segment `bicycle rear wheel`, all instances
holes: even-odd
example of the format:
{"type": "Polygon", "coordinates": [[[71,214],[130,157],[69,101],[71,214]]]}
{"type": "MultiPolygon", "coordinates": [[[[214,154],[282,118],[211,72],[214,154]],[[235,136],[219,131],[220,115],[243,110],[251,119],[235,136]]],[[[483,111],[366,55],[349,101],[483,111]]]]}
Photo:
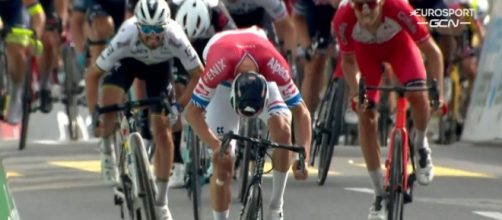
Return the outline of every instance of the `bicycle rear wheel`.
{"type": "Polygon", "coordinates": [[[33,68],[32,64],[34,58],[30,56],[27,56],[31,58],[29,58],[27,69],[27,73],[25,74],[25,78],[23,87],[22,102],[22,119],[20,139],[19,146],[19,150],[24,150],[26,146],[27,137],[31,108],[33,97],[32,85],[33,75],[32,68],[33,68]]]}
{"type": "Polygon", "coordinates": [[[403,140],[401,132],[396,132],[394,136],[392,150],[392,157],[391,166],[388,172],[390,172],[390,179],[388,191],[389,198],[387,208],[388,214],[387,220],[402,220],[403,215],[404,203],[403,179],[404,177],[404,164],[403,151],[403,140]]]}
{"type": "Polygon", "coordinates": [[[77,140],[79,136],[78,131],[79,128],[77,123],[78,111],[78,101],[76,95],[77,94],[78,78],[77,74],[78,68],[75,63],[76,57],[75,51],[74,47],[66,45],[64,46],[62,51],[64,68],[65,72],[64,88],[65,94],[65,110],[68,117],[68,129],[71,140],[77,140]]]}
{"type": "Polygon", "coordinates": [[[247,192],[246,197],[247,198],[242,208],[239,220],[254,220],[261,219],[262,216],[261,209],[262,204],[261,191],[259,184],[252,184],[247,192]]]}
{"type": "MultiPolygon", "coordinates": [[[[143,143],[142,138],[139,133],[135,132],[130,135],[129,140],[130,147],[132,148],[135,161],[136,177],[137,184],[139,192],[138,193],[142,203],[142,210],[143,214],[147,220],[156,220],[155,209],[155,194],[153,176],[150,169],[150,165],[146,151],[143,143]]],[[[136,217],[140,218],[141,214],[136,217]]]]}

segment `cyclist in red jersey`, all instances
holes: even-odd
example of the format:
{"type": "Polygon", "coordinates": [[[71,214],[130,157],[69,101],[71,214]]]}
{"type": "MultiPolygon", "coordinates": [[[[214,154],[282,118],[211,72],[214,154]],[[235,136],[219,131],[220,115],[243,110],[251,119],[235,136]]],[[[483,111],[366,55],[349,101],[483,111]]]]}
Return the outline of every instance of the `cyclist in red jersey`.
{"type": "MultiPolygon", "coordinates": [[[[348,83],[352,100],[357,100],[358,84],[356,76],[360,72],[361,76],[368,85],[379,85],[382,74],[382,63],[389,63],[396,77],[401,84],[407,86],[424,84],[427,76],[421,52],[426,56],[431,77],[437,79],[440,86],[439,90],[442,98],[443,72],[443,58],[439,48],[430,36],[426,26],[418,24],[420,18],[412,15],[413,8],[405,1],[401,0],[344,0],[340,5],[333,21],[333,28],[339,44],[342,56],[342,66],[344,77],[348,83]]],[[[369,90],[367,108],[358,109],[360,142],[368,171],[375,189],[376,198],[370,209],[368,219],[386,219],[386,202],[384,187],[384,179],[380,164],[380,150],[377,139],[377,112],[372,108],[378,100],[378,92],[369,90]]],[[[430,118],[430,108],[427,92],[414,92],[407,94],[407,99],[411,104],[414,127],[411,133],[411,139],[418,155],[417,160],[417,178],[419,183],[423,185],[431,183],[433,176],[433,165],[426,135],[427,125],[430,118]]]]}

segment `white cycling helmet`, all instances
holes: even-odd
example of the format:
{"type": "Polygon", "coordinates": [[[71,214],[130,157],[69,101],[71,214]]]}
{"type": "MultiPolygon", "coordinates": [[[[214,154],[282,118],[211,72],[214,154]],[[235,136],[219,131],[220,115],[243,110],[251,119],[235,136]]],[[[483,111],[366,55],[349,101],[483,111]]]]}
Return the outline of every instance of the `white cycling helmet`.
{"type": "Polygon", "coordinates": [[[210,27],[210,16],[208,6],[203,0],[185,0],[179,8],[177,12],[175,20],[181,25],[188,38],[197,38],[202,36],[210,27]]]}
{"type": "Polygon", "coordinates": [[[139,24],[154,26],[160,26],[166,24],[171,15],[170,14],[170,8],[165,0],[141,0],[136,4],[135,11],[135,15],[137,18],[139,24]]]}

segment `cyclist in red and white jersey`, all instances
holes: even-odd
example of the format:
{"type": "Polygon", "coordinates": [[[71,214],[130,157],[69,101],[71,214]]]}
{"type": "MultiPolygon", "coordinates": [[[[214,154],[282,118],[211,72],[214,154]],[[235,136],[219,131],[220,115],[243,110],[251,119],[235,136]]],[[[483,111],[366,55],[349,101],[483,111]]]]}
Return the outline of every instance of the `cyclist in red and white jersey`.
{"type": "MultiPolygon", "coordinates": [[[[442,98],[443,58],[439,48],[430,36],[426,26],[418,24],[420,18],[412,15],[412,7],[404,0],[344,0],[340,5],[333,21],[333,26],[342,55],[342,68],[350,89],[350,97],[357,97],[358,85],[356,76],[359,72],[367,84],[375,86],[379,84],[382,76],[382,63],[389,63],[399,82],[403,85],[424,85],[427,78],[426,70],[421,55],[421,51],[426,56],[431,77],[438,80],[440,94],[442,98]]],[[[379,99],[377,91],[368,91],[368,108],[358,110],[360,140],[368,171],[375,189],[376,198],[370,209],[369,219],[386,219],[386,209],[383,173],[380,166],[380,152],[376,134],[377,112],[372,108],[379,99]]],[[[433,179],[433,166],[431,158],[431,152],[426,135],[427,125],[430,118],[430,107],[427,92],[412,92],[406,96],[411,105],[414,125],[411,136],[411,140],[418,155],[417,160],[417,178],[419,183],[423,185],[429,184],[433,179]]]]}
{"type": "MultiPolygon", "coordinates": [[[[228,219],[231,198],[230,184],[232,177],[234,150],[232,146],[224,158],[220,158],[220,141],[218,137],[229,131],[238,132],[240,117],[258,117],[268,124],[269,130],[273,141],[282,144],[291,144],[291,113],[293,113],[296,128],[300,128],[296,131],[297,143],[305,147],[308,153],[311,139],[311,124],[310,115],[291,77],[290,69],[286,61],[269,41],[263,30],[254,26],[247,29],[223,31],[211,38],[203,53],[203,57],[206,61],[206,68],[193,93],[192,99],[187,108],[187,119],[198,136],[214,150],[213,162],[214,172],[210,187],[213,212],[213,219],[218,220],[228,219]]],[[[268,216],[268,220],[283,219],[283,197],[286,185],[287,173],[290,167],[290,154],[283,150],[276,150],[273,154],[273,184],[268,216]]],[[[307,179],[307,173],[302,173],[297,169],[293,169],[296,179],[307,179]]]]}

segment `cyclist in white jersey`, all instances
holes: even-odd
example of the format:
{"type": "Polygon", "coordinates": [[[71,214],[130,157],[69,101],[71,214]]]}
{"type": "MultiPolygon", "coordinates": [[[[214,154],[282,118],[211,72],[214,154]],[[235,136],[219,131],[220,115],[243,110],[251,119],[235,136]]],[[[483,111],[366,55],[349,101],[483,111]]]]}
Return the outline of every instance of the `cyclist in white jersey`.
{"type": "MultiPolygon", "coordinates": [[[[179,58],[185,69],[191,73],[195,82],[203,70],[203,65],[180,26],[170,18],[170,10],[166,2],[162,0],[140,0],[135,9],[135,16],[125,21],[109,45],[98,58],[95,66],[90,67],[86,75],[86,92],[89,109],[91,113],[95,110],[98,94],[98,83],[103,73],[110,72],[105,76],[100,95],[100,105],[105,106],[122,102],[127,91],[136,77],[146,82],[146,93],[148,97],[154,97],[165,91],[170,81],[171,76],[170,69],[170,60],[175,57],[179,58]]],[[[154,163],[157,189],[156,207],[157,219],[172,219],[167,203],[167,186],[173,158],[173,146],[171,134],[171,130],[165,117],[160,115],[162,109],[150,108],[153,134],[156,145],[156,149],[154,163]]],[[[96,135],[102,137],[102,163],[103,173],[107,182],[116,183],[118,176],[114,149],[110,135],[113,134],[115,114],[102,114],[101,121],[101,127],[96,128],[96,135]]],[[[190,99],[192,88],[187,88],[187,94],[182,95],[180,103],[186,103],[190,99]]]]}

